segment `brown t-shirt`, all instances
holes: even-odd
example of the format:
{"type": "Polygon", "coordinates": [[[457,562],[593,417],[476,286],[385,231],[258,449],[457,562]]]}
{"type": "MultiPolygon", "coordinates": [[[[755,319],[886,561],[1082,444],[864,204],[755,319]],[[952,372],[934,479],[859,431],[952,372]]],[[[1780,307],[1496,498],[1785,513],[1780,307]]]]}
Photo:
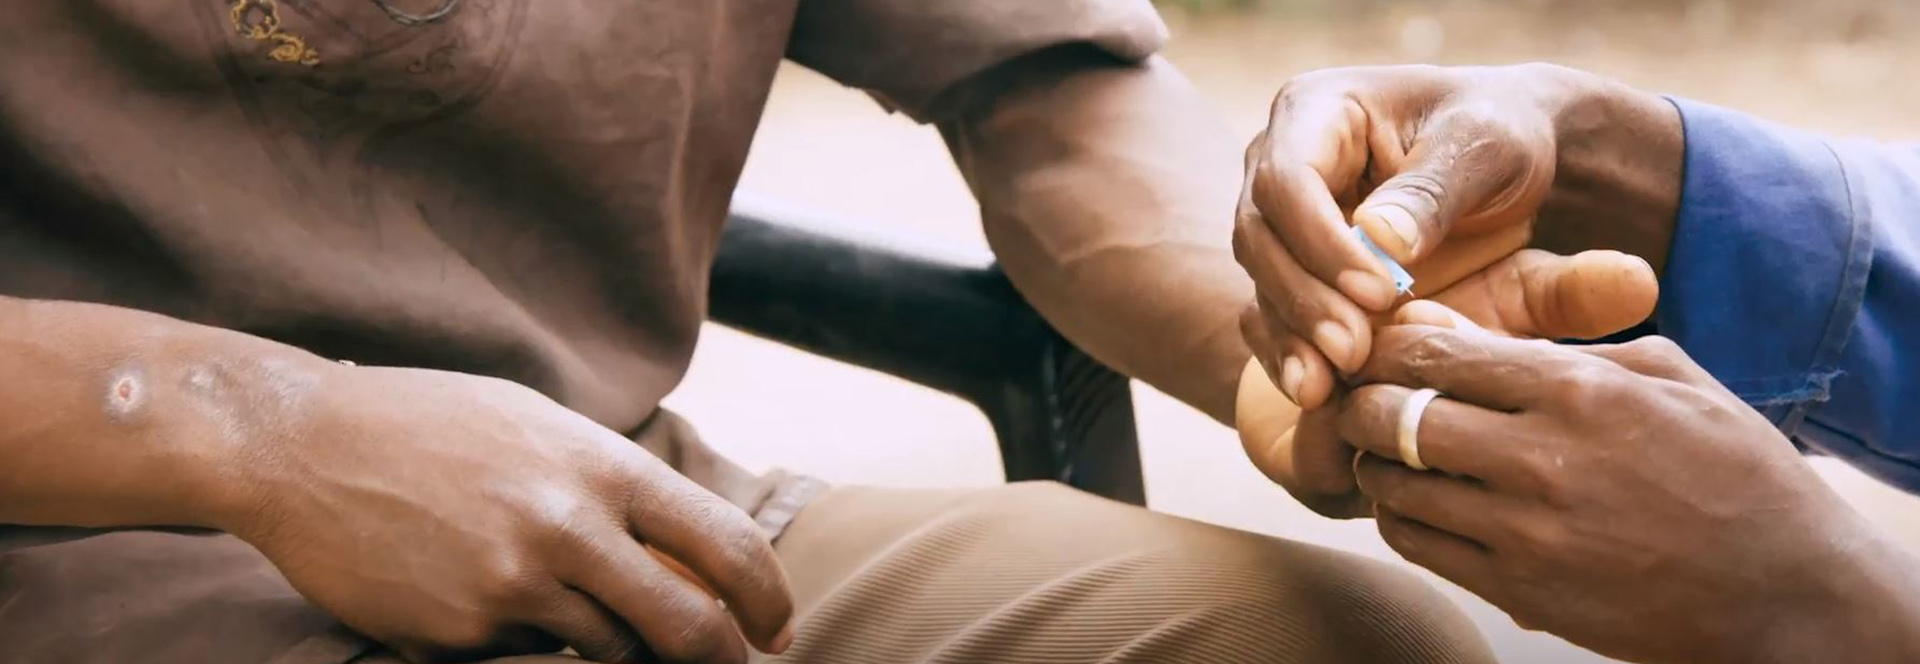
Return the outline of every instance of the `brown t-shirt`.
{"type": "MultiPolygon", "coordinates": [[[[940,94],[975,72],[1043,47],[1085,41],[1125,59],[1143,59],[1164,41],[1164,29],[1147,0],[456,0],[446,18],[425,23],[391,15],[374,0],[10,0],[0,5],[0,294],[118,304],[260,335],[359,363],[430,367],[501,376],[532,386],[615,430],[633,431],[683,376],[704,314],[709,268],[723,219],[779,61],[788,56],[923,120],[940,117],[940,94]]],[[[444,0],[386,0],[392,8],[427,16],[444,0]]]]}

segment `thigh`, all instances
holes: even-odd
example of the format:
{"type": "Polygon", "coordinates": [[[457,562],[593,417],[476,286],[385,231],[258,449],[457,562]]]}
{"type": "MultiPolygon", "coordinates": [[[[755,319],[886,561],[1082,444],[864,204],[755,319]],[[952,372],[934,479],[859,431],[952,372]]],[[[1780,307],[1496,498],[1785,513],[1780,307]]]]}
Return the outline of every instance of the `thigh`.
{"type": "Polygon", "coordinates": [[[212,664],[338,664],[365,653],[371,645],[301,598],[260,554],[232,536],[209,532],[125,531],[0,527],[0,642],[7,662],[62,664],[142,662],[212,664]]]}
{"type": "Polygon", "coordinates": [[[793,579],[802,616],[796,644],[779,662],[1386,662],[1491,662],[1492,656],[1470,620],[1429,586],[1403,570],[1351,554],[1217,527],[1104,500],[1049,483],[1030,483],[982,490],[934,492],[838,488],[803,510],[776,546],[793,579]]]}
{"type": "MultiPolygon", "coordinates": [[[[127,664],[406,664],[401,658],[345,626],[298,595],[266,559],[236,537],[210,532],[114,531],[0,526],[0,660],[13,664],[127,664]]],[[[488,664],[581,664],[581,660],[564,655],[535,655],[494,660],[488,664]]]]}

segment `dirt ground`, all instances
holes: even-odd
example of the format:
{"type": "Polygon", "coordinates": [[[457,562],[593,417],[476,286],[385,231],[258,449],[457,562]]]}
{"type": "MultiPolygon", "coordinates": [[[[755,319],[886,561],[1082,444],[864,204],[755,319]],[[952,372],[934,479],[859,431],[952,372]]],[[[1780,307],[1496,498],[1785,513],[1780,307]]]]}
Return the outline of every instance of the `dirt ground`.
{"type": "MultiPolygon", "coordinates": [[[[1175,17],[1171,58],[1191,75],[1235,130],[1249,136],[1259,126],[1270,94],[1292,74],[1321,67],[1413,61],[1477,65],[1546,59],[1592,69],[1653,89],[1707,100],[1827,132],[1896,139],[1920,135],[1920,92],[1905,72],[1920,53],[1920,10],[1897,3],[1786,3],[1762,12],[1740,3],[1624,3],[1608,9],[1578,9],[1585,3],[1538,1],[1429,5],[1375,2],[1335,15],[1290,14],[1259,19],[1175,17]],[[1619,6],[1654,7],[1637,13],[1619,6]]],[[[753,467],[784,466],[839,482],[912,486],[987,485],[1001,480],[990,431],[983,418],[960,401],[876,374],[836,364],[720,328],[709,327],[686,385],[668,403],[692,418],[714,442],[753,467]]],[[[975,209],[934,132],[882,112],[868,100],[802,69],[782,72],[742,189],[850,220],[848,230],[936,252],[975,257],[986,255],[975,209]]],[[[1151,504],[1162,511],[1398,561],[1366,522],[1332,522],[1310,514],[1248,467],[1230,430],[1141,385],[1136,395],[1151,504]]],[[[1505,662],[1606,662],[1546,635],[1522,631],[1496,609],[1434,578],[1474,616],[1505,662]]],[[[1833,463],[1815,461],[1834,485],[1893,533],[1920,549],[1920,502],[1833,463]]]]}

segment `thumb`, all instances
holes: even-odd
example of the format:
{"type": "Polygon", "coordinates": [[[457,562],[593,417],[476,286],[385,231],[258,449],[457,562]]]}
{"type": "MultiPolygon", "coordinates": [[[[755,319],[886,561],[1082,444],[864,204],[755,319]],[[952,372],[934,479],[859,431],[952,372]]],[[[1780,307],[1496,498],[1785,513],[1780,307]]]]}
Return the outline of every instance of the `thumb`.
{"type": "Polygon", "coordinates": [[[1402,167],[1388,169],[1393,175],[1379,185],[1355,208],[1352,219],[1380,247],[1399,262],[1412,264],[1429,255],[1464,220],[1473,220],[1472,234],[1496,229],[1483,222],[1528,224],[1552,179],[1553,159],[1540,156],[1536,138],[1495,121],[1456,112],[1422,130],[1425,135],[1409,152],[1402,167]]]}
{"type": "Polygon", "coordinates": [[[1596,250],[1565,257],[1532,248],[1518,251],[1431,298],[1503,334],[1525,338],[1568,339],[1597,338],[1636,326],[1651,316],[1658,300],[1659,285],[1651,267],[1642,259],[1616,251],[1596,250]]]}
{"type": "Polygon", "coordinates": [[[1658,280],[1651,266],[1643,259],[1616,251],[1593,250],[1566,257],[1537,252],[1523,252],[1530,258],[1514,257],[1522,261],[1518,271],[1529,316],[1534,324],[1533,336],[1551,339],[1591,339],[1622,331],[1639,324],[1651,316],[1657,304],[1659,289],[1658,280]]]}
{"type": "Polygon", "coordinates": [[[1649,318],[1657,304],[1659,287],[1656,276],[1645,260],[1615,251],[1596,250],[1565,257],[1536,249],[1522,249],[1434,295],[1429,298],[1496,332],[1521,338],[1570,339],[1596,338],[1631,328],[1649,318]]]}

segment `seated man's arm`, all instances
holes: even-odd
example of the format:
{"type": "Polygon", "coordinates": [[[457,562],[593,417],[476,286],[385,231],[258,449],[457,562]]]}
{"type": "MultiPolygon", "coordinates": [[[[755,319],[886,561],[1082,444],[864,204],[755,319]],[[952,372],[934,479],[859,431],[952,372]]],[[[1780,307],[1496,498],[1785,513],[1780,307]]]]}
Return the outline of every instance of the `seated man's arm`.
{"type": "Polygon", "coordinates": [[[1699,103],[1679,101],[1686,132],[1686,172],[1679,215],[1664,276],[1657,326],[1738,395],[1763,411],[1800,444],[1841,458],[1909,491],[1920,488],[1920,394],[1920,354],[1909,351],[1920,341],[1920,152],[1870,144],[1827,141],[1699,103]]]}
{"type": "Polygon", "coordinates": [[[0,297],[0,426],[0,523],[107,527],[161,525],[226,528],[250,507],[237,472],[259,455],[255,441],[276,435],[281,424],[303,408],[319,358],[289,347],[237,333],[194,325],[152,314],[105,306],[0,297]]]}
{"type": "Polygon", "coordinates": [[[788,50],[791,58],[880,99],[885,105],[940,127],[982,207],[988,239],[1015,286],[1054,326],[1095,357],[1229,423],[1237,384],[1250,353],[1238,330],[1238,314],[1252,298],[1251,281],[1233,260],[1229,243],[1241,153],[1180,74],[1153,54],[1165,39],[1165,28],[1147,0],[1098,0],[1070,3],[996,0],[932,4],[915,0],[805,0],[788,50]]]}
{"type": "Polygon", "coordinates": [[[266,339],[106,305],[0,298],[0,524],[109,527],[190,526],[226,530],[260,550],[304,597],[362,633],[387,644],[414,661],[470,659],[477,653],[534,651],[541,644],[516,636],[532,625],[597,661],[622,661],[635,652],[669,653],[677,661],[746,661],[746,644],[776,652],[792,641],[792,601],[772,547],[748,515],[689,481],[630,440],[522,386],[498,379],[419,369],[344,366],[266,339]]]}
{"type": "Polygon", "coordinates": [[[980,201],[988,240],[1014,284],[1054,326],[1097,358],[1226,422],[1232,422],[1234,392],[1250,354],[1236,321],[1252,295],[1251,281],[1235,262],[1229,246],[1240,156],[1222,127],[1181,74],[1161,58],[1127,65],[1093,49],[1068,47],[1026,57],[979,82],[994,89],[980,105],[942,126],[962,171],[980,201]]]}

